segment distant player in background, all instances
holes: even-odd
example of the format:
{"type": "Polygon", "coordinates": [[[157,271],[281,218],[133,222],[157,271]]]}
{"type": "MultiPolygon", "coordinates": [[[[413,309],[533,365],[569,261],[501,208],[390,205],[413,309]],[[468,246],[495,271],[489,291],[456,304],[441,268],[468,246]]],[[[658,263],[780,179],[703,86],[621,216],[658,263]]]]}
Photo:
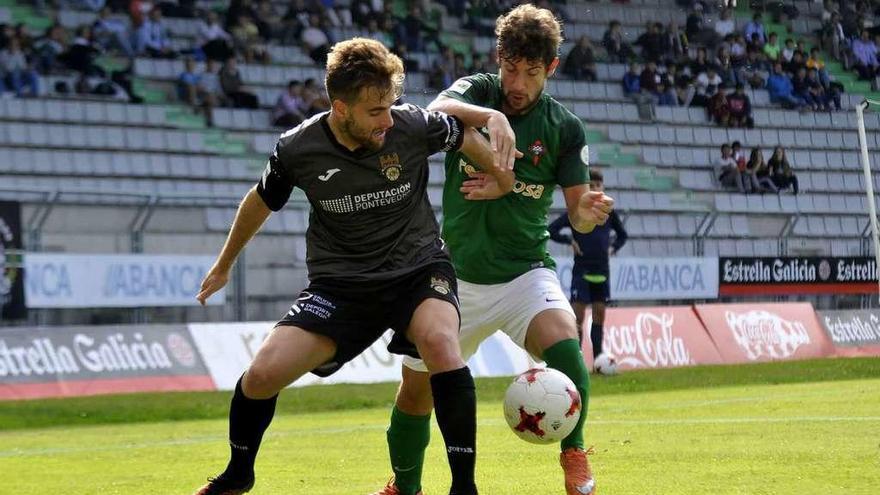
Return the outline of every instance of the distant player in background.
{"type": "MultiPolygon", "coordinates": [[[[446,179],[443,198],[443,233],[456,267],[462,315],[461,348],[465,360],[475,353],[480,343],[500,328],[530,354],[567,375],[575,384],[583,400],[578,425],[562,442],[559,461],[563,469],[565,490],[568,495],[594,494],[595,483],[588,460],[583,433],[589,397],[589,377],[578,340],[575,317],[556,276],[553,258],[547,253],[547,217],[557,185],[561,187],[571,224],[578,232],[588,232],[606,220],[614,202],[609,196],[588,190],[586,134],[581,120],[544,91],[546,80],[553,75],[559,63],[558,52],[562,40],[560,24],[549,10],[525,4],[498,18],[496,26],[499,74],[478,74],[458,79],[428,107],[458,117],[468,126],[483,128],[506,163],[516,161],[513,191],[503,195],[486,194],[486,178],[479,173],[481,167],[458,152],[448,152],[445,159],[446,179]],[[515,156],[518,149],[526,156],[515,156]]],[[[387,435],[394,479],[375,495],[416,495],[421,493],[421,473],[430,432],[431,394],[424,362],[405,357],[401,383],[387,435]]]]}
{"type": "MultiPolygon", "coordinates": [[[[577,321],[578,335],[581,340],[587,305],[592,305],[592,323],[590,331],[594,362],[603,352],[602,345],[604,334],[603,329],[606,305],[609,298],[609,256],[616,254],[624,245],[628,236],[616,212],[612,210],[606,223],[585,234],[572,229],[568,215],[564,214],[551,223],[548,229],[552,240],[559,243],[571,245],[574,253],[574,261],[571,280],[570,299],[577,321]],[[571,234],[561,233],[566,229],[571,229],[571,234]],[[615,233],[613,243],[611,239],[611,231],[615,233]]],[[[601,171],[590,168],[590,191],[604,191],[604,183],[601,171]]]]}
{"type": "MultiPolygon", "coordinates": [[[[473,378],[460,353],[458,342],[459,320],[456,277],[427,196],[428,156],[438,152],[461,150],[491,173],[513,175],[511,170],[495,170],[489,142],[475,130],[466,128],[458,118],[410,105],[392,106],[402,91],[404,73],[402,61],[377,41],[357,38],[336,44],[328,55],[326,86],[333,107],[281,135],[259,183],[244,197],[219,257],[205,278],[197,298],[202,302],[225,285],[237,256],[269,216],[286,204],[295,186],[304,191],[311,205],[307,239],[309,287],[301,292],[287,314],[278,322],[237,384],[230,407],[229,432],[231,459],[225,471],[197,491],[197,495],[236,495],[249,491],[254,485],[254,464],[261,440],[272,419],[279,391],[308,372],[327,377],[374,343],[389,327],[396,331],[388,350],[423,359],[431,373],[428,387],[437,399],[437,419],[446,443],[452,478],[451,495],[478,495],[474,480],[476,421],[476,402],[473,378]]],[[[351,493],[340,477],[339,493],[351,493]]]]}

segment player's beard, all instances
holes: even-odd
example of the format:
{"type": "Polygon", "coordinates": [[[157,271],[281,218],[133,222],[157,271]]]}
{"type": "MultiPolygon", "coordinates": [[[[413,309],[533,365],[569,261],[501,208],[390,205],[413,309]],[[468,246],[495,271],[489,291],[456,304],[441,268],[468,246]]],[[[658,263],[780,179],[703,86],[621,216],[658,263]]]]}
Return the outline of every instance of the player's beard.
{"type": "Polygon", "coordinates": [[[384,133],[381,138],[376,138],[375,133],[380,130],[367,130],[360,126],[355,120],[353,116],[350,115],[341,122],[341,130],[349,136],[350,138],[361,146],[371,151],[377,151],[383,147],[385,140],[384,133]]]}
{"type": "Polygon", "coordinates": [[[538,92],[533,96],[526,93],[516,93],[516,94],[506,91],[504,93],[505,102],[510,110],[517,114],[526,112],[533,107],[539,98],[543,91],[544,87],[542,86],[538,92]]]}

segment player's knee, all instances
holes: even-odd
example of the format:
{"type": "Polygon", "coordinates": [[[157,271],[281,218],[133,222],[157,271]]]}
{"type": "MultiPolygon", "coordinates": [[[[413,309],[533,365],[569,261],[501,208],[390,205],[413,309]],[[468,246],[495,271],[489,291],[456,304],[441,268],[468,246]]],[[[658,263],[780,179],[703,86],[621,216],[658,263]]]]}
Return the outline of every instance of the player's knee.
{"type": "Polygon", "coordinates": [[[242,382],[242,389],[246,397],[254,399],[263,399],[271,397],[277,394],[281,388],[278,383],[278,379],[269,367],[257,365],[252,365],[247,371],[242,382]]]}
{"type": "Polygon", "coordinates": [[[418,346],[421,356],[431,371],[445,371],[463,365],[460,350],[457,332],[445,331],[438,328],[435,331],[427,332],[422,338],[418,346]]]}

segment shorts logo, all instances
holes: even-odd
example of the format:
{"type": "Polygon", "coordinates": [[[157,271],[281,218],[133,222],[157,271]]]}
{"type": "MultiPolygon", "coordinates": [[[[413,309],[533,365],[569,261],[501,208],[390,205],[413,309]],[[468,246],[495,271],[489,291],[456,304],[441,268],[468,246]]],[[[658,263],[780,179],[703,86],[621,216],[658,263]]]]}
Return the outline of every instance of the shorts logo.
{"type": "Polygon", "coordinates": [[[380,170],[387,180],[392,181],[396,181],[400,177],[401,167],[399,155],[396,153],[390,153],[388,154],[380,155],[380,170]]]}
{"type": "Polygon", "coordinates": [[[539,162],[546,152],[545,148],[541,140],[537,140],[530,145],[528,149],[532,155],[532,162],[533,166],[538,166],[539,162]]]}
{"type": "Polygon", "coordinates": [[[451,292],[450,283],[446,278],[438,276],[431,276],[431,288],[437,292],[443,295],[447,295],[451,292]]]}

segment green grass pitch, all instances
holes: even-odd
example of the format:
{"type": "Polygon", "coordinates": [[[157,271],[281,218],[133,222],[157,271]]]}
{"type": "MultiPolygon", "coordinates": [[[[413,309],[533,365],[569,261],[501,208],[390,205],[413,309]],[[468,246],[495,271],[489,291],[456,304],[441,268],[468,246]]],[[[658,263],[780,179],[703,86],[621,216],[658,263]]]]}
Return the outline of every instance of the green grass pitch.
{"type": "MultiPolygon", "coordinates": [[[[633,372],[612,378],[594,377],[587,436],[596,451],[592,459],[600,494],[632,495],[800,494],[877,494],[880,486],[880,359],[840,359],[766,364],[633,372]]],[[[0,494],[188,494],[224,466],[229,452],[225,440],[228,393],[183,393],[116,396],[0,403],[0,494]]],[[[329,386],[285,391],[258,458],[255,494],[364,495],[380,488],[389,476],[384,435],[394,384],[329,386]]],[[[479,411],[478,444],[478,480],[482,495],[564,495],[556,446],[534,446],[518,440],[505,425],[499,402],[509,379],[478,379],[479,411]]],[[[434,425],[423,484],[427,495],[444,495],[448,487],[448,475],[440,434],[434,425]]]]}

